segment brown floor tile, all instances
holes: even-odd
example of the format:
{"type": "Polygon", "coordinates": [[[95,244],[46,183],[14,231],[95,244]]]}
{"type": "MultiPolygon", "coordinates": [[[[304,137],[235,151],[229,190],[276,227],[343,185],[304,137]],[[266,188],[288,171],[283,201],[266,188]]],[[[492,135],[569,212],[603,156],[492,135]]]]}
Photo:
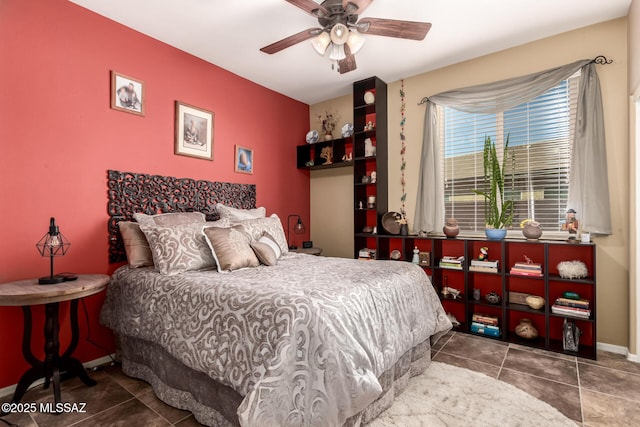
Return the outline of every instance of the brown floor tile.
{"type": "Polygon", "coordinates": [[[575,362],[570,361],[547,355],[525,350],[521,350],[514,348],[510,348],[503,365],[504,368],[526,373],[551,380],[571,385],[578,386],[578,380],[577,367],[575,362]]]}
{"type": "Polygon", "coordinates": [[[597,351],[597,360],[580,359],[585,363],[592,364],[600,366],[623,371],[640,375],[640,363],[632,362],[626,359],[625,355],[611,353],[603,351],[597,351]]]}
{"type": "Polygon", "coordinates": [[[168,421],[149,408],[137,399],[133,398],[132,399],[103,411],[80,423],[73,426],[76,427],[125,427],[134,426],[157,427],[164,427],[172,425],[168,421]]]}
{"type": "Polygon", "coordinates": [[[580,384],[582,388],[608,394],[615,396],[633,400],[640,403],[640,375],[632,374],[626,372],[598,366],[586,363],[579,363],[578,366],[580,378],[580,384]]]}
{"type": "Polygon", "coordinates": [[[460,357],[465,358],[469,358],[481,362],[498,366],[501,366],[508,349],[508,344],[503,342],[486,338],[478,337],[469,334],[457,333],[442,347],[440,351],[460,357]]]}
{"type": "Polygon", "coordinates": [[[441,349],[451,338],[455,333],[455,332],[451,330],[441,337],[436,343],[431,346],[433,352],[441,349]]]}
{"type": "Polygon", "coordinates": [[[202,424],[201,424],[192,416],[190,416],[175,424],[175,426],[184,427],[199,427],[204,425],[202,424]]]}
{"type": "Polygon", "coordinates": [[[537,354],[550,356],[569,361],[576,362],[577,358],[576,356],[569,355],[550,351],[524,345],[517,344],[511,343],[510,348],[526,351],[529,351],[537,354]]]}
{"type": "Polygon", "coordinates": [[[464,368],[481,373],[493,378],[497,378],[501,368],[498,366],[489,364],[466,358],[460,357],[443,352],[439,352],[433,359],[435,361],[440,362],[459,367],[464,368]]]}
{"type": "Polygon", "coordinates": [[[138,395],[137,398],[143,403],[156,412],[171,423],[175,423],[187,417],[191,414],[189,411],[182,410],[168,405],[155,396],[153,389],[149,389],[149,390],[138,395]]]}
{"type": "Polygon", "coordinates": [[[503,368],[498,378],[503,381],[513,385],[552,406],[569,418],[578,422],[582,422],[580,394],[579,387],[560,383],[530,375],[525,373],[503,368]]]}
{"type": "Polygon", "coordinates": [[[636,426],[640,425],[640,412],[637,402],[600,393],[587,390],[583,390],[582,394],[583,410],[585,426],[604,426],[608,427],[627,426],[636,426]]]}

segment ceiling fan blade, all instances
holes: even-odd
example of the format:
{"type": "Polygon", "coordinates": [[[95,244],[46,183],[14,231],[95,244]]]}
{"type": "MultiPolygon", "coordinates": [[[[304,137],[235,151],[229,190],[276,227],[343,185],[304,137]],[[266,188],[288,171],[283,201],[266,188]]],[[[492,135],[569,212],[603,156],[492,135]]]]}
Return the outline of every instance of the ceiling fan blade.
{"type": "Polygon", "coordinates": [[[371,4],[373,0],[342,0],[343,7],[347,13],[355,13],[360,14],[371,4]],[[349,6],[349,3],[353,4],[355,6],[349,6]]]}
{"type": "Polygon", "coordinates": [[[346,55],[347,55],[345,59],[338,61],[338,71],[341,75],[351,71],[355,70],[357,68],[355,59],[355,55],[350,52],[348,47],[349,46],[345,45],[345,51],[346,55]]]}
{"type": "Polygon", "coordinates": [[[292,46],[296,44],[314,37],[322,30],[319,28],[310,28],[285,38],[262,48],[259,50],[268,54],[273,54],[292,46]]]}
{"type": "Polygon", "coordinates": [[[366,34],[378,35],[383,36],[417,40],[423,40],[433,24],[429,23],[397,20],[374,18],[365,17],[357,23],[358,30],[366,34]]]}
{"type": "Polygon", "coordinates": [[[319,4],[312,0],[285,0],[289,3],[297,7],[314,16],[317,16],[318,12],[322,16],[328,15],[328,12],[326,8],[320,4],[319,4]]]}

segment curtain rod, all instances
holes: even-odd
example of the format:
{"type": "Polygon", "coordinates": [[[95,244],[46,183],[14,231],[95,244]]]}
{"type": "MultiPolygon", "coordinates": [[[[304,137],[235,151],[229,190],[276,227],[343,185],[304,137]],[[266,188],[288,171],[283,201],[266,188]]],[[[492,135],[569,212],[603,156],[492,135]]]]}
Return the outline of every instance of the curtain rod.
{"type": "MultiPolygon", "coordinates": [[[[590,61],[594,63],[602,65],[607,65],[613,63],[613,59],[608,59],[603,55],[599,55],[590,61]]],[[[421,105],[429,101],[429,97],[423,97],[419,103],[416,105],[421,105]]]]}

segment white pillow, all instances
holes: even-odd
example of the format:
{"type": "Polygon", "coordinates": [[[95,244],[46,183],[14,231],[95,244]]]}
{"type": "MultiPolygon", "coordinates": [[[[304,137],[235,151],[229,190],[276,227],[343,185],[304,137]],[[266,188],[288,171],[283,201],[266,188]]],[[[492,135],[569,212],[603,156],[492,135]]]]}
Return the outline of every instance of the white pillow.
{"type": "Polygon", "coordinates": [[[215,205],[221,220],[227,220],[232,223],[236,223],[240,221],[251,219],[260,218],[266,217],[266,208],[260,207],[253,209],[239,209],[231,207],[219,203],[215,205]]]}

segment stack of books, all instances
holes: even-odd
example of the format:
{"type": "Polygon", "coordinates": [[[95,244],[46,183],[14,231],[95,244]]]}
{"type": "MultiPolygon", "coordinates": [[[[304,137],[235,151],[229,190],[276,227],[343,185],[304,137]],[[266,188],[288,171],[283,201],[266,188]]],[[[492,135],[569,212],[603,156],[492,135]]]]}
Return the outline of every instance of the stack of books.
{"type": "Polygon", "coordinates": [[[590,317],[591,312],[589,304],[589,300],[581,299],[573,299],[565,298],[561,297],[556,299],[555,303],[551,306],[552,313],[557,314],[576,317],[587,319],[590,317]]]}
{"type": "Polygon", "coordinates": [[[543,275],[542,268],[541,264],[534,263],[520,262],[516,262],[512,267],[510,271],[511,274],[517,275],[534,276],[539,277],[543,275]]]}
{"type": "Polygon", "coordinates": [[[499,260],[482,260],[472,259],[469,267],[469,271],[478,272],[483,272],[498,273],[499,260]]]}
{"type": "Polygon", "coordinates": [[[494,337],[499,337],[501,334],[500,328],[498,325],[498,317],[491,315],[476,313],[472,314],[471,332],[494,337]]]}
{"type": "Polygon", "coordinates": [[[439,262],[439,267],[444,268],[462,270],[463,268],[464,256],[459,257],[447,256],[443,256],[439,262]]]}

